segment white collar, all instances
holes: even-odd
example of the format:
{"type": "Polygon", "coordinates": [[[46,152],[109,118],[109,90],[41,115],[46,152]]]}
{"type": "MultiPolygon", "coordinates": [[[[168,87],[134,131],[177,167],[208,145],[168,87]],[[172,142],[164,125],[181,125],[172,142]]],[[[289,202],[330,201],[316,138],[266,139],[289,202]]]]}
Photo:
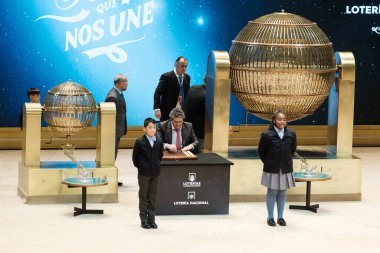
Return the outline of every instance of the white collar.
{"type": "Polygon", "coordinates": [[[275,129],[277,133],[282,132],[284,132],[284,128],[282,129],[278,129],[275,125],[274,128],[275,129]]]}
{"type": "Polygon", "coordinates": [[[156,141],[156,136],[149,137],[146,133],[145,135],[148,140],[151,140],[156,141]]]}
{"type": "Polygon", "coordinates": [[[175,68],[174,67],[174,72],[177,78],[182,77],[183,79],[184,75],[184,74],[181,76],[178,75],[175,68]]]}
{"type": "MultiPolygon", "coordinates": [[[[176,131],[176,130],[173,125],[171,121],[171,125],[172,131],[176,131]]],[[[181,131],[182,131],[182,127],[178,130],[181,131]]]]}

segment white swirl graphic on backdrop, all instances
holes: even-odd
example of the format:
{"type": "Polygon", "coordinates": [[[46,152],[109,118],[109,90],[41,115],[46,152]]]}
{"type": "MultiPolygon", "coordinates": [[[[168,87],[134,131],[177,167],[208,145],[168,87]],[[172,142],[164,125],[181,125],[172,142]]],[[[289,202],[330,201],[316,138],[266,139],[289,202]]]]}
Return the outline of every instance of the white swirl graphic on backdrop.
{"type": "Polygon", "coordinates": [[[58,9],[59,8],[61,10],[67,10],[75,6],[79,1],[80,0],[56,0],[55,3],[58,9]],[[67,4],[68,2],[68,6],[64,7],[63,8],[61,4],[67,4]]]}
{"type": "Polygon", "coordinates": [[[37,21],[43,19],[52,19],[67,23],[72,23],[79,22],[87,18],[91,12],[92,11],[84,10],[84,8],[81,12],[74,16],[65,16],[49,15],[45,15],[40,17],[33,21],[37,21]]]}
{"type": "Polygon", "coordinates": [[[380,27],[372,27],[372,31],[380,35],[380,27]]]}
{"type": "Polygon", "coordinates": [[[142,40],[145,39],[145,34],[143,37],[135,40],[126,41],[110,45],[105,47],[101,47],[95,48],[81,52],[89,56],[89,59],[105,54],[109,57],[108,58],[116,63],[123,63],[127,61],[128,57],[127,53],[122,49],[119,46],[123,45],[128,44],[134,43],[142,40]]]}
{"type": "MultiPolygon", "coordinates": [[[[124,36],[128,33],[132,33],[133,29],[137,30],[145,26],[153,23],[153,16],[154,0],[142,1],[130,6],[131,0],[87,0],[86,7],[82,8],[82,2],[78,0],[54,0],[56,10],[60,13],[52,13],[38,17],[34,22],[47,19],[67,23],[80,23],[87,19],[90,15],[94,15],[97,19],[91,23],[92,18],[87,24],[79,24],[74,26],[68,24],[65,28],[64,32],[65,44],[65,51],[81,49],[81,53],[87,55],[90,60],[96,57],[106,55],[108,59],[116,63],[123,63],[127,61],[128,55],[122,46],[128,44],[134,43],[145,39],[145,35],[137,39],[120,42],[106,46],[100,46],[96,48],[88,48],[93,46],[92,42],[101,40],[117,36],[124,36]],[[117,34],[112,28],[112,23],[116,28],[117,18],[119,18],[118,30],[117,34]],[[121,32],[123,28],[124,33],[121,32]]],[[[113,42],[123,40],[122,38],[112,38],[113,42]]]]}

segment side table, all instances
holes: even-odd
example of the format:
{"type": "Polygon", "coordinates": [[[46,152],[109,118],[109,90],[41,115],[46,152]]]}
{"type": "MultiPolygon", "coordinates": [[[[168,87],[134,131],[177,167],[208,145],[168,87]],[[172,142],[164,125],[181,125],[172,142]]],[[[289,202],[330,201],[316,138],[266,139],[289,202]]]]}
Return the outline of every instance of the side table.
{"type": "Polygon", "coordinates": [[[92,187],[106,185],[109,183],[106,179],[94,178],[89,178],[88,181],[84,181],[80,178],[74,177],[71,178],[67,178],[63,179],[62,184],[68,185],[69,188],[77,187],[81,187],[82,189],[82,208],[74,207],[74,216],[77,216],[83,214],[103,214],[103,210],[91,210],[86,208],[87,194],[87,187],[92,187]]]}
{"type": "Polygon", "coordinates": [[[316,181],[323,181],[330,180],[331,176],[327,174],[323,173],[312,173],[298,172],[294,172],[293,175],[295,179],[296,182],[305,182],[307,183],[306,192],[306,204],[305,206],[295,205],[290,205],[289,208],[291,209],[308,210],[317,213],[317,209],[319,208],[319,204],[312,205],[310,204],[311,196],[311,182],[316,181]]]}

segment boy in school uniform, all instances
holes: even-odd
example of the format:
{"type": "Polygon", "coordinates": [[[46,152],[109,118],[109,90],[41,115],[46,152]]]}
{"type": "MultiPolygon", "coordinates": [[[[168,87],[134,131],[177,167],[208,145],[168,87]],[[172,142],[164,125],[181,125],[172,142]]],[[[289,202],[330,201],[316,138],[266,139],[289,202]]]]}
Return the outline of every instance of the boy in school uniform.
{"type": "Polygon", "coordinates": [[[143,126],[144,135],[136,140],[133,151],[132,157],[134,165],[138,169],[139,199],[139,213],[141,221],[141,227],[145,229],[151,229],[149,228],[157,229],[157,225],[155,222],[155,203],[160,170],[160,162],[163,156],[163,143],[155,136],[156,132],[156,126],[154,118],[148,118],[144,120],[144,128],[143,126]]]}

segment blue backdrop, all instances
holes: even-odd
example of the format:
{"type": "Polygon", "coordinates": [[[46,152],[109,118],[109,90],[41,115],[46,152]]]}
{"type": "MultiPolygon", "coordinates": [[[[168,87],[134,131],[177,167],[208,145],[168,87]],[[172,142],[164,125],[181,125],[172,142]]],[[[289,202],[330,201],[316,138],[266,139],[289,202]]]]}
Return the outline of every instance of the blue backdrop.
{"type": "MultiPolygon", "coordinates": [[[[354,51],[357,63],[357,72],[355,116],[355,124],[380,124],[380,120],[376,115],[380,108],[377,96],[379,89],[377,82],[379,78],[378,63],[380,32],[379,24],[380,10],[379,1],[363,1],[359,5],[353,1],[292,1],[270,0],[245,1],[213,0],[204,1],[150,0],[67,0],[36,1],[7,0],[1,2],[0,31],[1,61],[0,84],[0,126],[7,127],[18,126],[18,116],[23,103],[27,101],[26,90],[30,87],[36,87],[41,90],[42,104],[47,91],[56,85],[70,79],[85,86],[92,92],[97,103],[104,101],[105,95],[112,86],[113,76],[118,73],[125,73],[130,81],[126,95],[129,126],[141,125],[144,118],[153,115],[153,94],[161,73],[172,70],[175,58],[184,54],[189,60],[188,72],[191,76],[191,84],[201,84],[205,72],[208,54],[212,50],[229,50],[232,41],[248,21],[273,12],[282,10],[303,16],[317,23],[330,39],[336,51],[354,51]]],[[[327,113],[327,104],[325,103],[314,114],[294,124],[326,124],[327,113]]],[[[245,123],[245,111],[232,95],[231,112],[231,125],[245,123]]],[[[251,115],[248,123],[263,123],[265,122],[251,115]]]]}

